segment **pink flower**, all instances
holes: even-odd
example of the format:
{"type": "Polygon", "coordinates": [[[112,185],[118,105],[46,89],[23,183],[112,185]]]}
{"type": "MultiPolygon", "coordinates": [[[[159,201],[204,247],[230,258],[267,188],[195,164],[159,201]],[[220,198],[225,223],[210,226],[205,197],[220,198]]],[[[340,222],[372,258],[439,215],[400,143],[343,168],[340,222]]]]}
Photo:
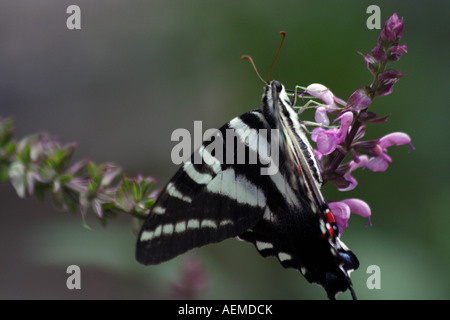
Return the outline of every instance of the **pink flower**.
{"type": "Polygon", "coordinates": [[[330,121],[328,118],[327,113],[338,108],[337,104],[343,105],[347,104],[343,100],[335,96],[328,88],[321,84],[314,83],[310,85],[306,88],[305,93],[307,93],[318,99],[322,100],[326,107],[321,106],[317,107],[315,117],[315,121],[320,124],[329,125],[330,121]]]}
{"type": "Polygon", "coordinates": [[[335,97],[333,93],[328,88],[321,84],[313,83],[315,84],[312,84],[307,87],[305,92],[321,100],[326,104],[324,105],[332,106],[336,106],[335,101],[335,97]]]}
{"type": "Polygon", "coordinates": [[[369,224],[371,224],[370,220],[371,212],[370,208],[367,203],[359,199],[350,198],[336,202],[330,202],[329,205],[330,209],[335,217],[336,223],[339,229],[340,234],[344,233],[346,227],[348,227],[348,222],[351,213],[359,215],[363,217],[369,218],[369,224]]]}
{"type": "Polygon", "coordinates": [[[344,141],[349,131],[351,124],[353,120],[353,112],[346,112],[339,117],[334,121],[341,120],[341,125],[339,129],[335,128],[326,130],[322,128],[317,128],[313,130],[315,138],[313,134],[313,141],[315,141],[319,152],[324,155],[332,153],[336,149],[338,145],[344,141]]]}
{"type": "Polygon", "coordinates": [[[366,167],[369,160],[367,156],[365,155],[361,155],[363,156],[355,157],[356,159],[351,161],[349,164],[349,168],[345,174],[343,176],[345,180],[349,182],[348,186],[341,188],[337,188],[341,191],[347,191],[352,190],[356,187],[358,183],[354,177],[351,174],[353,171],[359,168],[364,168],[366,167]]]}
{"type": "Polygon", "coordinates": [[[387,135],[379,139],[377,145],[371,151],[377,156],[370,158],[367,164],[367,168],[372,171],[376,172],[385,171],[392,160],[387,154],[387,148],[392,146],[396,146],[408,144],[410,145],[410,150],[415,149],[411,143],[411,138],[405,133],[400,132],[396,132],[387,135]]]}
{"type": "Polygon", "coordinates": [[[330,123],[330,121],[327,115],[327,111],[325,107],[318,107],[316,110],[315,117],[315,121],[318,123],[325,125],[329,125],[330,123]]]}

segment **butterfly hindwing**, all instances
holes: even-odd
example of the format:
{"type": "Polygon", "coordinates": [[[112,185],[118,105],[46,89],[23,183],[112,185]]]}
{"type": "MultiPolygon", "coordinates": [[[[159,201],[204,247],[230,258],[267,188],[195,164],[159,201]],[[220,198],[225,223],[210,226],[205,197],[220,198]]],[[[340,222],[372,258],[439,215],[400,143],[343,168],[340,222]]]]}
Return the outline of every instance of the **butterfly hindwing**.
{"type": "Polygon", "coordinates": [[[343,251],[348,257],[347,269],[356,269],[358,266],[358,262],[355,256],[349,251],[344,249],[333,251],[328,242],[320,237],[320,222],[314,215],[300,214],[292,212],[286,212],[282,210],[278,210],[271,220],[262,219],[250,230],[241,235],[240,238],[254,244],[256,248],[263,257],[273,256],[277,258],[283,267],[296,269],[302,273],[309,282],[319,284],[324,287],[330,298],[334,298],[337,292],[344,291],[349,287],[347,271],[340,266],[338,261],[343,260],[338,251],[343,251]]]}

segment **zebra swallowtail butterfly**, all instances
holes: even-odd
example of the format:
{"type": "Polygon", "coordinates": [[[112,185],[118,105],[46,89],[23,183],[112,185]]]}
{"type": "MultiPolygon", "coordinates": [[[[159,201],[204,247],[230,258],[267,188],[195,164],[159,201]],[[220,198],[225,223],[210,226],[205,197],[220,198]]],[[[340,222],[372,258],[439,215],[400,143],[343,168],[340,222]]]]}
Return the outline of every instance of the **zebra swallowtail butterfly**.
{"type": "Polygon", "coordinates": [[[193,248],[235,237],[252,243],[263,257],[275,256],[283,267],[298,269],[309,282],[323,286],[329,298],[334,299],[337,293],[349,289],[355,299],[349,274],[359,266],[357,258],[341,241],[335,220],[320,191],[322,180],[318,165],[304,129],[282,84],[274,80],[266,84],[262,100],[262,108],[245,113],[224,125],[210,140],[205,142],[178,171],[162,191],[145,221],[138,237],[136,256],[138,261],[146,265],[164,262],[193,248]],[[260,161],[252,165],[249,160],[266,148],[270,149],[271,138],[279,140],[278,172],[271,175],[262,175],[260,169],[267,166],[260,161]],[[208,146],[217,140],[224,146],[227,142],[226,129],[235,129],[234,163],[220,163],[208,146]],[[237,161],[238,148],[245,148],[245,162],[237,161]],[[269,134],[263,139],[259,132],[265,128],[269,134]],[[271,129],[277,129],[277,135],[271,135],[271,129]],[[203,159],[200,164],[195,159],[203,159]]]}

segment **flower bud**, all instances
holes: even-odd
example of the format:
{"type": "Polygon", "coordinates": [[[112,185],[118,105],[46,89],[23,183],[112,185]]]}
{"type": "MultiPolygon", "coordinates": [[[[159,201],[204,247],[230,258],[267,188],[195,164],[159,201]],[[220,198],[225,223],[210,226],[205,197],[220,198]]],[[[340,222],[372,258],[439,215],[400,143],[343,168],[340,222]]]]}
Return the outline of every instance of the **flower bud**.
{"type": "Polygon", "coordinates": [[[378,42],[381,44],[385,43],[394,44],[398,44],[398,43],[401,39],[403,34],[404,26],[403,17],[399,19],[396,13],[394,13],[387,21],[384,26],[379,37],[378,42]]]}
{"type": "Polygon", "coordinates": [[[347,102],[347,105],[351,107],[352,110],[361,110],[365,109],[371,104],[372,100],[367,90],[368,88],[364,87],[364,88],[358,90],[353,93],[349,98],[347,102]]]}

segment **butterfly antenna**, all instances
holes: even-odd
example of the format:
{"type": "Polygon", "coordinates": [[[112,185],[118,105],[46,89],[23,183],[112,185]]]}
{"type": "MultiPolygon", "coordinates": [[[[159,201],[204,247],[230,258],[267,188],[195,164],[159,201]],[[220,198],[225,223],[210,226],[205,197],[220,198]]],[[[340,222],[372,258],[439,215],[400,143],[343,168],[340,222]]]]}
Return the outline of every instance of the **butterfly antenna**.
{"type": "Polygon", "coordinates": [[[282,31],[278,32],[282,35],[282,39],[278,50],[269,69],[268,76],[268,78],[267,82],[270,82],[270,73],[274,64],[277,59],[278,56],[280,52],[284,41],[286,36],[286,32],[284,31],[282,31]]]}
{"type": "Polygon", "coordinates": [[[240,59],[245,60],[249,60],[253,67],[256,73],[260,80],[266,84],[268,83],[260,76],[260,75],[255,65],[253,60],[250,56],[244,55],[240,57],[242,58],[240,59]]]}

